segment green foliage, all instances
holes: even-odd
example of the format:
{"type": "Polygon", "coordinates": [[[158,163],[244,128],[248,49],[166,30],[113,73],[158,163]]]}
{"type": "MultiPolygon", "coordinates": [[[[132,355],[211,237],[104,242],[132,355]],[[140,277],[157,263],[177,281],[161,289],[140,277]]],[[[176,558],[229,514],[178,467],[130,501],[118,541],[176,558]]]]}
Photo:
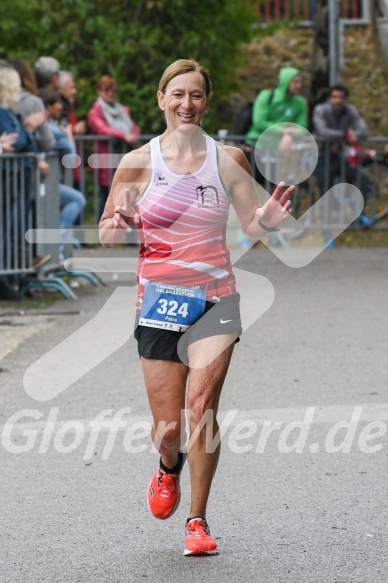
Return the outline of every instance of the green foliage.
{"type": "Polygon", "coordinates": [[[198,0],[192,3],[182,0],[28,0],[13,0],[7,7],[7,11],[0,16],[0,57],[22,56],[32,65],[39,56],[48,55],[56,57],[64,68],[73,71],[77,78],[78,93],[77,112],[84,117],[96,96],[96,82],[104,73],[116,77],[120,87],[120,102],[130,105],[134,118],[146,134],[161,131],[163,123],[155,98],[159,79],[164,69],[177,58],[194,58],[209,68],[213,82],[214,98],[205,129],[212,132],[221,121],[218,115],[217,101],[225,99],[236,88],[236,69],[240,62],[240,47],[250,41],[256,1],[250,0],[198,0]]]}

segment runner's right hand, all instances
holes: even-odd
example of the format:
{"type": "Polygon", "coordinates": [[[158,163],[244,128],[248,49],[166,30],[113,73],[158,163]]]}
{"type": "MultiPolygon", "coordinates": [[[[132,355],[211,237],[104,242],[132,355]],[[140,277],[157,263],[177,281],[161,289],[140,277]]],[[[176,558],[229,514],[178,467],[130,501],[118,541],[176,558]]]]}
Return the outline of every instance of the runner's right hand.
{"type": "Polygon", "coordinates": [[[123,192],[123,204],[115,207],[115,212],[112,221],[113,227],[117,229],[123,229],[129,232],[133,229],[129,226],[129,222],[136,224],[140,224],[140,215],[135,211],[134,206],[135,201],[139,191],[137,187],[132,187],[131,189],[125,188],[123,192]]]}

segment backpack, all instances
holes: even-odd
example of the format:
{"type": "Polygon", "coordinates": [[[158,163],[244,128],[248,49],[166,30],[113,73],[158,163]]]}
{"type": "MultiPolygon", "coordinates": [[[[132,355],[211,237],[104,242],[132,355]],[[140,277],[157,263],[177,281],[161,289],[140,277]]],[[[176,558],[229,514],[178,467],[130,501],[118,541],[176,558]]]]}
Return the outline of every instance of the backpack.
{"type": "MultiPolygon", "coordinates": [[[[254,102],[249,101],[244,103],[240,110],[238,112],[234,120],[233,126],[231,132],[232,135],[246,135],[250,129],[252,125],[252,121],[253,111],[254,102]]],[[[268,102],[268,105],[270,105],[273,99],[274,91],[271,91],[268,102]]]]}
{"type": "Polygon", "coordinates": [[[231,132],[232,135],[246,135],[250,128],[252,123],[253,104],[254,103],[250,101],[245,103],[237,113],[235,118],[231,132]]]}

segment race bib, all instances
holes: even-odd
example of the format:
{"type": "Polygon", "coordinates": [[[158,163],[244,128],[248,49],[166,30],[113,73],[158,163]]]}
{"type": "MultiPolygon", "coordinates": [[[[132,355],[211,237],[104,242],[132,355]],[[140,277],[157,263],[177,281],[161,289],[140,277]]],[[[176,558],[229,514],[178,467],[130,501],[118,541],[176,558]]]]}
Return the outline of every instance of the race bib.
{"type": "Polygon", "coordinates": [[[145,285],[144,294],[139,321],[139,325],[173,331],[184,332],[202,316],[204,312],[206,301],[206,292],[200,289],[181,287],[173,285],[150,282],[145,285]]]}

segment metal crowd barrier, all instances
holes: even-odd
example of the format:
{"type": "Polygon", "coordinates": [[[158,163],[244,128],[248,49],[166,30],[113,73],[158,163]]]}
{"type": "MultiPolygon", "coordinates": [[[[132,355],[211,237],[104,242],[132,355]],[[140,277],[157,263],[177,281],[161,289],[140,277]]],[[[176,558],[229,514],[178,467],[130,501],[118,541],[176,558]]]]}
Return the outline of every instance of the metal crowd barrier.
{"type": "MultiPolygon", "coordinates": [[[[352,184],[361,190],[361,177],[364,172],[367,178],[366,197],[366,203],[365,212],[376,221],[371,228],[375,230],[388,230],[388,137],[372,137],[362,143],[360,150],[352,153],[349,147],[344,148],[338,155],[340,170],[334,184],[339,186],[334,189],[333,194],[335,201],[324,213],[324,218],[317,216],[315,223],[310,215],[309,229],[333,228],[344,224],[349,205],[354,203],[351,193],[351,189],[347,187],[346,183],[352,184]],[[350,158],[354,166],[355,180],[349,180],[346,176],[345,165],[350,158]],[[328,212],[334,208],[335,216],[328,212]]],[[[281,159],[278,151],[273,149],[269,146],[263,150],[260,156],[261,162],[261,170],[265,170],[266,179],[263,183],[263,187],[269,192],[273,192],[274,184],[278,183],[280,179],[285,180],[287,184],[297,184],[292,205],[299,217],[318,200],[321,194],[318,187],[315,165],[316,158],[311,143],[298,140],[289,153],[281,159]]],[[[242,148],[249,159],[254,177],[257,169],[254,149],[245,147],[245,137],[222,133],[221,142],[242,148]]],[[[324,186],[322,194],[328,191],[333,184],[330,176],[330,142],[315,138],[318,145],[325,150],[319,155],[323,158],[324,170],[324,186]]],[[[348,228],[358,228],[357,224],[353,224],[348,228]]]]}
{"type": "MultiPolygon", "coordinates": [[[[50,174],[41,181],[38,165],[38,157],[33,154],[1,154],[0,162],[0,279],[9,276],[22,277],[26,279],[24,291],[32,287],[56,287],[67,297],[75,298],[74,294],[56,274],[65,275],[57,266],[59,248],[57,240],[44,239],[26,240],[25,233],[33,228],[42,231],[49,229],[59,230],[59,199],[58,186],[61,179],[73,184],[75,176],[78,180],[78,187],[89,199],[88,215],[82,218],[80,228],[75,232],[81,243],[88,243],[88,233],[93,244],[99,243],[96,231],[99,219],[99,168],[93,156],[98,153],[98,142],[105,141],[108,145],[108,172],[111,179],[123,155],[130,149],[125,142],[103,136],[83,135],[76,138],[80,165],[76,176],[73,168],[67,168],[63,177],[63,163],[56,152],[46,153],[46,159],[50,166],[50,174]],[[51,254],[51,262],[43,272],[34,266],[34,256],[51,254]]],[[[368,173],[368,193],[367,214],[378,219],[371,229],[388,230],[388,137],[372,137],[362,144],[358,169],[368,173]]],[[[301,217],[319,198],[315,175],[311,171],[311,153],[308,145],[299,144],[291,150],[288,162],[288,183],[299,182],[292,203],[296,217],[301,217]]],[[[308,220],[300,221],[301,232],[335,228],[343,223],[352,198],[345,186],[337,190],[337,200],[335,216],[329,212],[321,214],[308,213],[308,220]]],[[[263,153],[263,160],[271,179],[263,185],[269,194],[279,177],[280,164],[277,152],[269,150],[263,153]]],[[[245,146],[245,137],[228,134],[225,130],[221,130],[219,136],[212,136],[222,142],[239,147],[245,151],[255,175],[256,165],[253,150],[248,151],[245,146]]],[[[134,229],[125,242],[138,244],[137,234],[134,229]]],[[[103,282],[89,272],[86,277],[95,285],[103,282]]],[[[152,135],[139,136],[138,147],[151,139],[152,135]]],[[[324,176],[328,185],[330,168],[326,164],[324,176]]],[[[345,156],[340,159],[343,171],[345,167],[345,156]]],[[[340,175],[337,182],[347,182],[340,175]]],[[[239,229],[236,220],[231,226],[239,229]]],[[[356,223],[349,228],[358,228],[356,223]]],[[[69,256],[73,252],[70,245],[69,256]]],[[[329,149],[329,142],[324,147],[329,149]]]]}
{"type": "Polygon", "coordinates": [[[28,154],[3,154],[0,158],[0,261],[0,276],[25,274],[33,271],[33,249],[31,243],[27,243],[24,236],[27,229],[31,228],[33,203],[36,193],[33,187],[34,181],[36,184],[37,164],[36,156],[28,154]]]}
{"type": "MultiPolygon", "coordinates": [[[[115,171],[118,166],[121,159],[125,154],[133,149],[123,140],[107,136],[91,135],[76,135],[75,140],[80,161],[80,165],[77,170],[73,173],[73,180],[77,173],[79,176],[79,188],[92,202],[92,219],[91,224],[98,225],[100,217],[99,212],[100,191],[98,162],[99,163],[98,145],[101,143],[107,144],[108,151],[107,155],[101,156],[101,163],[105,166],[109,176],[109,182],[111,182],[115,171]]],[[[137,147],[139,147],[154,137],[154,135],[139,135],[137,147]]]]}
{"type": "Polygon", "coordinates": [[[18,154],[14,153],[2,154],[0,158],[0,206],[1,210],[0,221],[0,275],[19,274],[31,273],[35,271],[33,258],[39,255],[50,254],[52,262],[58,262],[58,245],[43,245],[31,240],[26,240],[25,233],[33,229],[59,229],[59,196],[58,187],[60,179],[60,163],[56,152],[46,153],[46,159],[50,167],[50,174],[42,181],[38,164],[39,157],[35,154],[29,153],[18,154]]]}
{"type": "MultiPolygon", "coordinates": [[[[88,198],[88,210],[82,221],[83,229],[78,233],[81,243],[93,243],[97,243],[95,229],[99,221],[99,206],[100,194],[98,161],[98,144],[103,141],[108,145],[108,152],[103,162],[106,166],[110,166],[107,170],[111,179],[121,159],[132,148],[123,141],[105,136],[84,135],[75,137],[80,158],[80,164],[78,172],[79,188],[88,198]]],[[[388,138],[371,138],[361,146],[363,152],[368,154],[367,159],[368,164],[365,168],[369,177],[368,216],[376,216],[380,219],[373,225],[372,229],[379,230],[388,228],[386,208],[388,204],[388,167],[385,163],[388,157],[383,155],[383,147],[388,144],[388,138]]],[[[317,186],[315,172],[311,173],[312,159],[309,143],[298,142],[291,151],[287,162],[288,166],[287,180],[289,184],[298,183],[292,202],[295,214],[299,218],[317,201],[320,195],[317,186]]],[[[345,221],[349,206],[352,202],[351,196],[347,195],[346,188],[342,186],[342,190],[336,188],[337,198],[334,205],[336,211],[333,215],[332,208],[320,214],[309,214],[308,220],[300,223],[302,232],[340,227],[345,221]]],[[[262,184],[267,191],[271,193],[281,174],[283,180],[285,169],[280,166],[278,153],[269,148],[262,155],[269,179],[262,184]]],[[[249,152],[245,146],[245,136],[229,135],[226,130],[220,130],[219,135],[211,136],[223,143],[239,147],[245,151],[255,176],[256,166],[253,148],[249,152]]],[[[126,239],[126,243],[138,243],[137,233],[134,229],[126,239]]],[[[136,147],[140,146],[151,139],[154,135],[141,135],[136,147]]],[[[231,228],[238,228],[237,221],[232,221],[231,228]]],[[[327,177],[330,170],[327,164],[324,172],[327,177]]],[[[340,176],[336,182],[347,182],[340,176]]],[[[365,167],[362,160],[359,169],[365,167]]],[[[343,169],[345,164],[345,156],[342,160],[343,169]]],[[[349,228],[358,228],[356,223],[349,228]]],[[[325,147],[329,147],[328,142],[325,147]]]]}
{"type": "Polygon", "coordinates": [[[36,288],[57,290],[68,299],[76,299],[76,296],[62,277],[86,277],[94,286],[104,282],[97,276],[89,272],[73,272],[65,270],[59,259],[60,205],[59,184],[62,180],[62,164],[57,152],[49,152],[44,157],[50,167],[49,175],[42,180],[39,169],[39,155],[28,153],[23,154],[9,153],[0,155],[0,281],[12,281],[18,288],[19,295],[23,296],[27,291],[36,288]],[[41,264],[36,259],[40,256],[46,256],[47,261],[41,264]]]}

